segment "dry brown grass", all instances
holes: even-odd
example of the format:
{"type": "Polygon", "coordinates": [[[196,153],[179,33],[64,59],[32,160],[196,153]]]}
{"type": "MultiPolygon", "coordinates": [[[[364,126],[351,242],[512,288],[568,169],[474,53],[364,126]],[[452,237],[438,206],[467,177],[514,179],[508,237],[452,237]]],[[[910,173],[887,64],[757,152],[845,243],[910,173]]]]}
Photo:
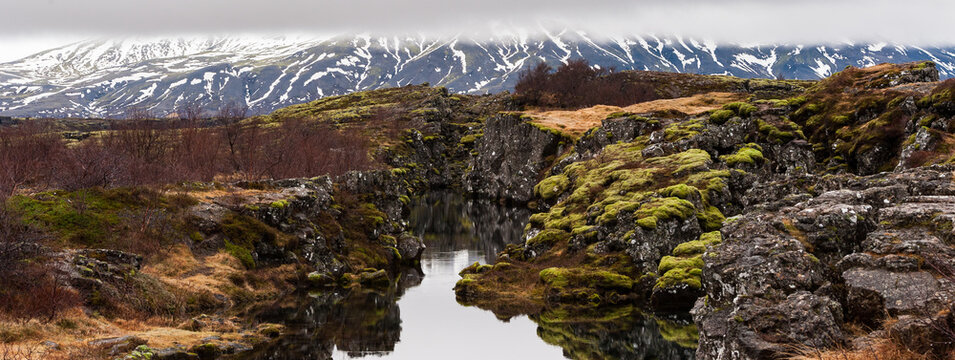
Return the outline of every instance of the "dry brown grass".
{"type": "MultiPolygon", "coordinates": [[[[894,342],[887,340],[880,340],[868,348],[859,350],[837,349],[824,350],[814,349],[805,349],[798,351],[799,354],[790,358],[792,360],[922,360],[939,359],[929,355],[916,353],[905,348],[894,342]]],[[[947,359],[955,359],[955,354],[951,354],[947,359]]]]}
{"type": "MultiPolygon", "coordinates": [[[[92,340],[131,335],[144,339],[151,348],[165,348],[180,344],[189,346],[202,343],[203,338],[218,336],[225,342],[249,342],[248,335],[255,330],[243,330],[241,324],[226,322],[228,326],[205,327],[195,331],[178,328],[183,319],[174,319],[166,317],[126,318],[109,319],[87,314],[81,308],[73,308],[52,321],[10,321],[0,320],[0,360],[13,359],[104,359],[109,358],[102,349],[89,347],[88,343],[92,340]],[[41,343],[50,340],[59,345],[60,349],[51,349],[41,343]]],[[[154,276],[177,291],[185,293],[201,293],[206,292],[234,297],[239,294],[247,299],[268,299],[289,289],[288,281],[298,273],[293,264],[260,270],[247,271],[240,262],[224,252],[198,259],[185,245],[176,245],[169,250],[166,256],[151,261],[142,268],[142,272],[154,276]]]]}
{"type": "Polygon", "coordinates": [[[249,189],[231,187],[227,189],[215,189],[196,191],[192,191],[185,193],[201,202],[211,202],[217,199],[220,199],[228,197],[251,197],[269,192],[265,190],[249,189]]]}
{"type": "Polygon", "coordinates": [[[228,296],[240,291],[255,298],[270,298],[290,289],[289,282],[298,272],[294,265],[284,265],[276,267],[253,270],[246,270],[239,260],[229,254],[222,252],[199,259],[184,245],[177,245],[170,250],[168,255],[158,262],[145,265],[141,272],[155,276],[168,285],[186,292],[197,293],[206,292],[228,296]]]}
{"type": "Polygon", "coordinates": [[[746,95],[740,93],[713,92],[681,98],[656,100],[623,107],[602,105],[576,110],[527,110],[523,114],[530,115],[535,123],[562,131],[575,136],[579,136],[591,128],[601,125],[601,121],[614,112],[626,112],[641,114],[663,112],[670,113],[677,112],[692,115],[698,114],[720,108],[724,104],[745,99],[746,95]]]}

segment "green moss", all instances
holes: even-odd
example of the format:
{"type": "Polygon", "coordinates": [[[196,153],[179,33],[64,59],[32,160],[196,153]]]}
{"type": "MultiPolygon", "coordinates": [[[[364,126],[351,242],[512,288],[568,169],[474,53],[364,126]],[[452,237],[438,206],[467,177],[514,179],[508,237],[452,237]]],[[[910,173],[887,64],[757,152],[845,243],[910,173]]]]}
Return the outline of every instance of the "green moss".
{"type": "Polygon", "coordinates": [[[734,111],[730,110],[720,109],[722,110],[716,110],[711,113],[709,118],[710,122],[719,125],[721,125],[731,118],[736,115],[734,111]]]}
{"type": "Polygon", "coordinates": [[[723,105],[722,109],[726,110],[731,111],[736,115],[744,118],[749,116],[754,113],[758,109],[753,105],[748,103],[742,102],[734,102],[723,105]]]}
{"type": "Polygon", "coordinates": [[[152,359],[155,355],[155,351],[151,348],[146,345],[139,345],[131,352],[122,359],[127,360],[148,360],[152,359]]]}
{"type": "Polygon", "coordinates": [[[535,186],[535,193],[543,199],[545,200],[549,200],[556,197],[566,191],[570,184],[569,178],[565,174],[554,175],[543,180],[535,186]]]}
{"type": "Polygon", "coordinates": [[[709,206],[702,212],[697,213],[697,217],[700,222],[700,224],[704,231],[711,231],[720,229],[722,225],[725,220],[725,216],[721,213],[719,209],[713,206],[709,206]]]}
{"type": "Polygon", "coordinates": [[[760,146],[755,144],[747,144],[737,150],[734,154],[721,156],[720,158],[729,166],[733,166],[741,164],[747,164],[754,165],[757,163],[762,163],[765,159],[761,151],[762,150],[760,146]]]}
{"type": "Polygon", "coordinates": [[[659,195],[666,197],[675,197],[687,200],[691,200],[695,196],[699,195],[699,190],[695,187],[689,185],[683,184],[678,184],[663,189],[659,191],[659,195]]]}
{"type": "Polygon", "coordinates": [[[568,231],[570,231],[577,227],[582,226],[585,222],[585,215],[578,213],[573,213],[565,216],[559,217],[551,217],[548,221],[543,224],[546,229],[558,229],[568,231]]]}
{"type": "Polygon", "coordinates": [[[527,241],[527,246],[530,247],[542,246],[549,247],[559,243],[568,241],[571,235],[567,231],[551,229],[546,229],[527,241]]]}
{"type": "Polygon", "coordinates": [[[248,269],[253,269],[257,266],[250,250],[242,246],[236,245],[229,241],[225,241],[225,251],[237,259],[248,269]]]}
{"type": "Polygon", "coordinates": [[[466,145],[473,144],[475,141],[483,136],[483,133],[477,133],[473,134],[470,134],[466,135],[461,138],[460,143],[466,145]]]}
{"type": "Polygon", "coordinates": [[[693,275],[690,270],[694,269],[679,268],[675,268],[665,273],[664,275],[658,278],[654,286],[655,290],[660,289],[664,289],[677,287],[685,285],[693,289],[702,289],[702,283],[699,275],[693,275]]]}
{"type": "Polygon", "coordinates": [[[682,257],[664,256],[660,261],[658,267],[658,273],[665,273],[673,269],[685,269],[702,268],[704,264],[701,254],[687,258],[682,257]]]}
{"type": "Polygon", "coordinates": [[[288,201],[283,199],[283,200],[276,201],[271,203],[270,206],[270,207],[275,208],[280,208],[278,209],[286,208],[289,204],[289,202],[288,201]]]}
{"type": "Polygon", "coordinates": [[[690,149],[683,152],[662,157],[650,158],[646,160],[648,163],[662,165],[675,168],[674,173],[678,174],[698,169],[705,168],[711,161],[711,157],[706,151],[699,149],[690,149]]]}
{"type": "Polygon", "coordinates": [[[665,139],[668,141],[673,142],[692,138],[700,133],[700,131],[704,129],[704,126],[699,119],[695,119],[673,124],[664,129],[665,139]]]}
{"type": "Polygon", "coordinates": [[[695,211],[694,205],[689,201],[674,197],[668,197],[664,198],[656,198],[647,203],[642,205],[639,210],[636,211],[635,215],[637,218],[654,217],[659,221],[665,221],[671,219],[685,219],[693,215],[695,211]]]}
{"type": "Polygon", "coordinates": [[[680,244],[672,251],[673,255],[681,257],[691,256],[703,254],[706,250],[706,246],[720,243],[722,240],[721,232],[717,231],[712,231],[701,235],[699,239],[680,244]]]}
{"type": "Polygon", "coordinates": [[[184,196],[165,196],[155,191],[144,188],[123,188],[107,189],[93,188],[74,191],[54,191],[44,192],[29,196],[13,196],[8,201],[8,206],[26,223],[51,232],[62,242],[72,246],[110,247],[124,236],[122,217],[140,211],[145,208],[159,209],[172,214],[196,203],[194,199],[184,196]]]}
{"type": "Polygon", "coordinates": [[[651,230],[656,228],[658,219],[654,216],[649,216],[647,217],[641,218],[636,221],[636,224],[642,228],[651,230]]]}
{"type": "Polygon", "coordinates": [[[220,228],[226,238],[234,244],[251,250],[257,243],[262,242],[273,244],[277,244],[280,236],[279,232],[258,220],[248,216],[232,213],[225,215],[220,224],[220,228]]]}
{"type": "Polygon", "coordinates": [[[541,270],[539,274],[541,282],[548,286],[560,289],[564,289],[569,287],[578,288],[580,287],[595,288],[622,291],[628,291],[632,288],[633,281],[630,277],[603,270],[593,270],[574,268],[562,268],[554,267],[541,270]]]}

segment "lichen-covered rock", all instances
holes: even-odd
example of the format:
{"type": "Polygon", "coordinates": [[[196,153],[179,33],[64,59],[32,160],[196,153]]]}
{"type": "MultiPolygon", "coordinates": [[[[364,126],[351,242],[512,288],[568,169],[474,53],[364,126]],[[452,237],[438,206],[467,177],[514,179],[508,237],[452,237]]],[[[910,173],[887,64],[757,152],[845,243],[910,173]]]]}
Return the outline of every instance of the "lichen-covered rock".
{"type": "Polygon", "coordinates": [[[773,359],[783,357],[793,349],[792,344],[800,344],[814,348],[824,348],[838,345],[842,340],[843,334],[840,328],[842,310],[838,303],[825,296],[820,296],[804,291],[799,291],[773,302],[746,301],[734,306],[724,307],[707,303],[706,299],[701,299],[694,310],[695,320],[700,328],[700,344],[696,353],[697,359],[773,359]]]}
{"type": "Polygon", "coordinates": [[[701,332],[697,357],[703,359],[761,359],[781,356],[794,347],[832,347],[855,341],[841,331],[847,321],[877,328],[886,316],[910,316],[921,318],[955,305],[955,288],[945,274],[955,264],[955,251],[941,239],[950,239],[955,218],[955,197],[950,195],[954,185],[951,169],[935,167],[861,177],[846,175],[821,179],[807,177],[808,186],[795,184],[790,180],[758,185],[747,195],[748,212],[730,221],[722,230],[724,240],[704,253],[703,284],[706,295],[698,301],[693,311],[701,332]],[[760,205],[779,201],[758,194],[770,193],[773,185],[790,192],[832,189],[800,201],[773,206],[760,205]]]}

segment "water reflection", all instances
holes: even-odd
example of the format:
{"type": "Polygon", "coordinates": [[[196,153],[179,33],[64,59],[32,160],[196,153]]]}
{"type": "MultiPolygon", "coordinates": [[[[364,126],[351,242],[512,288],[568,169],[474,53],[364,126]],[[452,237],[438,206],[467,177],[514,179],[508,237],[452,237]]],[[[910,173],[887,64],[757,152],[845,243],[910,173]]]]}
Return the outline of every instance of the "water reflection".
{"type": "Polygon", "coordinates": [[[584,314],[553,309],[530,317],[516,317],[502,323],[489,311],[458,305],[451,289],[459,278],[456,272],[476,261],[486,263],[509,243],[518,242],[529,214],[526,209],[507,208],[492,203],[469,200],[448,192],[437,192],[419,199],[411,214],[411,223],[415,232],[425,238],[428,247],[422,256],[421,268],[406,271],[390,289],[382,291],[356,289],[293,295],[258,312],[255,318],[260,321],[285,324],[289,330],[287,334],[240,356],[245,359],[347,359],[364,357],[394,359],[556,359],[564,357],[580,359],[692,359],[696,330],[670,322],[659,322],[630,306],[599,310],[584,314]]]}
{"type": "Polygon", "coordinates": [[[531,214],[527,208],[500,206],[489,201],[468,199],[449,191],[441,191],[427,194],[419,199],[413,207],[409,219],[413,232],[423,237],[429,249],[434,253],[441,253],[459,250],[472,250],[492,264],[496,259],[496,255],[508,244],[520,242],[524,228],[531,214]]]}
{"type": "Polygon", "coordinates": [[[689,319],[658,320],[641,313],[638,309],[632,306],[618,306],[584,314],[569,315],[561,310],[549,310],[531,317],[539,326],[537,330],[539,337],[548,343],[562,347],[566,358],[580,359],[693,359],[697,340],[697,329],[689,319]]]}

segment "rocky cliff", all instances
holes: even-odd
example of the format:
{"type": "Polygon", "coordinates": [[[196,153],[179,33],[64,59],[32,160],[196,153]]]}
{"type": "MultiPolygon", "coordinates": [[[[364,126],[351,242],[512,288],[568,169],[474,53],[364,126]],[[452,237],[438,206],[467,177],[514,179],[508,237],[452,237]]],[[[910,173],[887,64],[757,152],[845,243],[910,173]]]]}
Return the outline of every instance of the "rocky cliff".
{"type": "Polygon", "coordinates": [[[953,180],[952,81],[940,82],[931,62],[845,70],[799,93],[725,104],[719,109],[685,117],[656,114],[615,113],[573,142],[573,148],[541,168],[546,175],[535,186],[531,205],[538,209],[525,232],[525,244],[507,249],[493,266],[466,269],[456,288],[459,300],[506,314],[522,311],[512,305],[517,298],[545,308],[608,306],[635,301],[660,312],[692,310],[700,332],[698,359],[762,359],[789,356],[803,349],[835,347],[862,350],[892,335],[919,353],[930,352],[940,357],[952,350],[944,329],[951,329],[952,275],[953,180]]]}

